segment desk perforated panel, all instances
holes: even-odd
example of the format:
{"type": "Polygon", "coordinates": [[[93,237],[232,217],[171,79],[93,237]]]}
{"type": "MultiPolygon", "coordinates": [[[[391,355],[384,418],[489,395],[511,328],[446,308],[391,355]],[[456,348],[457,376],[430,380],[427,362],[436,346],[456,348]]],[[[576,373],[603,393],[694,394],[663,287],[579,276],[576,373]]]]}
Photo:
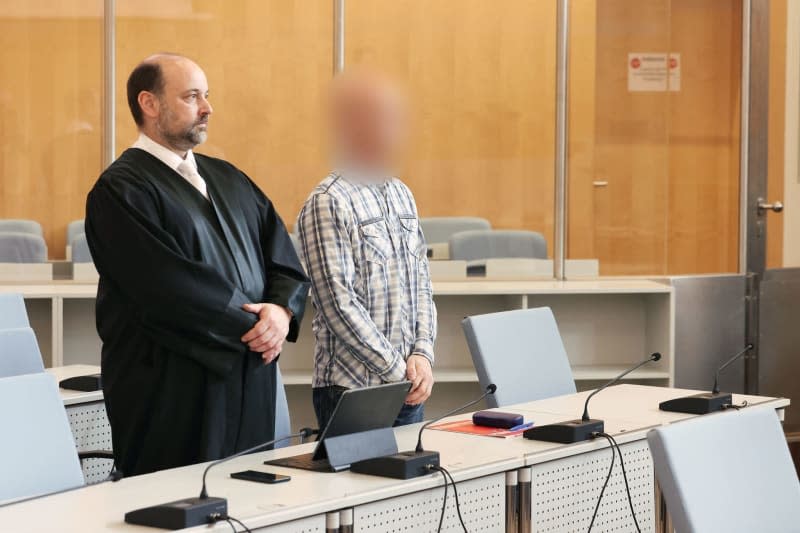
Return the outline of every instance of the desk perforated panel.
{"type": "MultiPolygon", "coordinates": [[[[405,532],[424,533],[435,532],[438,526],[443,500],[444,490],[441,486],[436,488],[359,506],[354,509],[354,530],[359,531],[388,533],[405,532]]],[[[457,483],[461,512],[468,530],[472,532],[502,532],[505,527],[505,473],[499,474],[457,483]]],[[[447,508],[442,531],[458,532],[462,531],[457,515],[452,486],[448,489],[447,508]]]]}
{"type": "MultiPolygon", "coordinates": [[[[90,403],[69,405],[66,410],[76,446],[78,451],[98,450],[111,451],[112,447],[111,431],[107,416],[104,401],[90,403]]],[[[106,479],[111,469],[113,462],[105,459],[90,459],[83,461],[84,477],[87,483],[95,483],[106,479]]]]}
{"type": "MultiPolygon", "coordinates": [[[[532,531],[544,533],[584,532],[588,529],[595,506],[610,465],[611,453],[609,447],[599,450],[533,466],[532,500],[532,531]]],[[[642,532],[655,533],[654,474],[652,461],[646,441],[638,441],[621,445],[636,516],[642,532]]],[[[619,458],[617,455],[613,473],[605,492],[592,531],[627,533],[635,530],[631,516],[619,458]]]]}

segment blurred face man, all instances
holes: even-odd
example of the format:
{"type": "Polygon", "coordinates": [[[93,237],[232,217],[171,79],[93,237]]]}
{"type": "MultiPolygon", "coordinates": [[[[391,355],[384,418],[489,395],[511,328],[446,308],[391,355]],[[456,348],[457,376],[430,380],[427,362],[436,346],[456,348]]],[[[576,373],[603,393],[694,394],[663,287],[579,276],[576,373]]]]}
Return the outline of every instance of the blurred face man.
{"type": "Polygon", "coordinates": [[[209,117],[213,111],[208,99],[208,83],[204,72],[196,63],[184,57],[163,54],[149,57],[145,62],[153,62],[161,69],[162,85],[152,92],[142,91],[138,96],[139,105],[142,111],[143,119],[142,130],[149,137],[182,156],[188,151],[206,140],[209,117]]]}
{"type": "Polygon", "coordinates": [[[406,139],[407,129],[407,107],[401,92],[390,80],[377,74],[364,71],[356,71],[351,73],[345,73],[335,80],[331,94],[332,130],[337,159],[343,164],[369,171],[388,173],[402,154],[406,139]]]}

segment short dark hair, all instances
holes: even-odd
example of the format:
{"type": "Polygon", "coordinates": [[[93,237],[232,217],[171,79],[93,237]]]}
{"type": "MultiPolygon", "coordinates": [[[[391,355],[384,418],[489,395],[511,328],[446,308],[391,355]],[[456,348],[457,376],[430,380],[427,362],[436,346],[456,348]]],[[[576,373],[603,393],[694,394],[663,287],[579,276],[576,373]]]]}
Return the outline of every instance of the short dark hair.
{"type": "Polygon", "coordinates": [[[135,122],[138,126],[142,126],[144,122],[143,113],[138,101],[138,95],[143,91],[151,92],[157,95],[161,93],[164,87],[164,81],[161,67],[157,61],[144,61],[135,67],[128,78],[127,85],[127,97],[129,107],[135,122]]]}

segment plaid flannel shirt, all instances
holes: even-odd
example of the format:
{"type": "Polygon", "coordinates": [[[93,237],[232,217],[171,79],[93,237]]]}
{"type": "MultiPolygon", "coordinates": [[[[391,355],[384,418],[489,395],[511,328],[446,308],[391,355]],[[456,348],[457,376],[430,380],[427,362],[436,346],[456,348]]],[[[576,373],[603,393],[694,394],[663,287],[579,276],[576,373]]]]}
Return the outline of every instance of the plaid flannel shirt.
{"type": "Polygon", "coordinates": [[[410,190],[398,179],[375,183],[361,182],[333,172],[315,188],[301,210],[298,223],[302,247],[301,257],[312,284],[312,296],[316,311],[312,326],[316,339],[313,387],[337,385],[352,388],[405,380],[406,360],[412,354],[422,355],[434,362],[433,346],[436,334],[436,310],[432,297],[426,246],[419,224],[415,202],[410,190]]]}

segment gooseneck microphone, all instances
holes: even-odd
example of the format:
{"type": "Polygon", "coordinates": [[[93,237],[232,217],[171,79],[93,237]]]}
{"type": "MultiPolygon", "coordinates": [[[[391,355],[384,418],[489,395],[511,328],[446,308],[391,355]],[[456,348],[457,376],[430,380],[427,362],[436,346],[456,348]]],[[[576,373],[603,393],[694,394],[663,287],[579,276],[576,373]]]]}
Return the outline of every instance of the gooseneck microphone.
{"type": "Polygon", "coordinates": [[[649,358],[644,360],[615,377],[600,387],[596,389],[589,395],[585,401],[584,409],[582,417],[582,421],[589,421],[590,419],[588,412],[588,406],[590,401],[595,395],[611,385],[615,384],[624,377],[642,366],[651,362],[658,362],[662,357],[660,353],[657,352],[652,354],[649,358]]]}
{"type": "Polygon", "coordinates": [[[209,497],[206,488],[206,478],[210,469],[218,465],[244,455],[256,452],[276,443],[294,438],[307,438],[316,432],[309,428],[303,428],[297,433],[268,441],[215,461],[209,464],[204,470],[202,478],[202,487],[199,497],[188,498],[131,511],[125,514],[125,522],[132,524],[175,530],[212,523],[219,519],[227,518],[227,498],[209,497]]]}
{"type": "Polygon", "coordinates": [[[399,479],[410,479],[428,474],[440,466],[440,456],[438,451],[426,451],[422,444],[422,432],[432,424],[477,404],[488,396],[495,393],[497,389],[497,385],[491,384],[486,387],[484,393],[479,397],[423,424],[419,430],[417,444],[414,451],[405,452],[364,460],[352,464],[350,468],[352,472],[399,479]]]}
{"type": "Polygon", "coordinates": [[[589,401],[598,393],[617,382],[630,373],[644,365],[661,359],[661,354],[656,352],[652,354],[646,359],[629,368],[589,394],[585,402],[582,418],[559,423],[539,426],[526,430],[523,434],[526,439],[563,443],[574,443],[591,439],[598,433],[604,432],[604,424],[603,420],[589,418],[588,407],[589,401]]]}
{"type": "Polygon", "coordinates": [[[719,391],[719,375],[732,364],[753,349],[753,344],[747,344],[744,348],[720,366],[715,373],[712,391],[704,393],[676,398],[659,403],[660,410],[693,414],[706,414],[722,410],[732,404],[732,394],[719,391]]]}

